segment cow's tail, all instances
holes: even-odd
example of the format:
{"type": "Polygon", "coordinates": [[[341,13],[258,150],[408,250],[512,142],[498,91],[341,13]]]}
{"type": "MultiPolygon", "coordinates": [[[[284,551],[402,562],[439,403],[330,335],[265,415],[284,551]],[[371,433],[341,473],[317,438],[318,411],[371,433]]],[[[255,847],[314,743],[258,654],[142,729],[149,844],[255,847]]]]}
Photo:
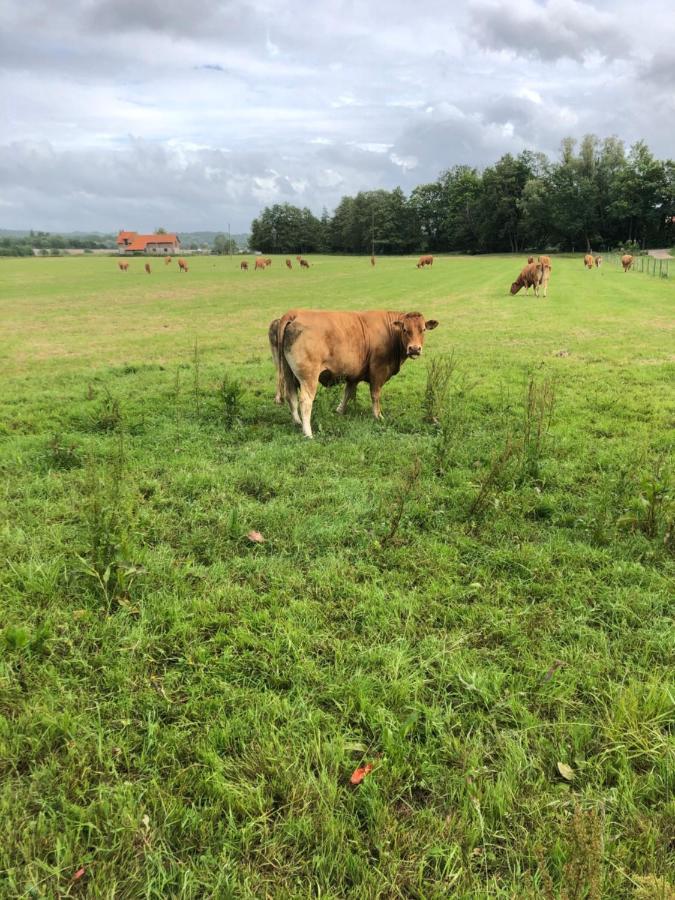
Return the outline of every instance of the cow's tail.
{"type": "Polygon", "coordinates": [[[295,318],[295,314],[288,314],[279,319],[277,341],[277,348],[281,374],[283,382],[286,399],[288,399],[295,396],[299,387],[299,382],[289,364],[284,349],[284,343],[286,328],[295,318]]]}

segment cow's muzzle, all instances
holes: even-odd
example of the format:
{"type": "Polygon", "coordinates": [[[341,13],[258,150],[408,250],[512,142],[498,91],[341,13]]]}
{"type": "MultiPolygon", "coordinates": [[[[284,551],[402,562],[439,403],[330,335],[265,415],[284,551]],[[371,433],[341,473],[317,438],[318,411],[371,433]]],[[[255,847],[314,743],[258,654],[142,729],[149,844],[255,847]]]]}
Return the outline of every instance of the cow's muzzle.
{"type": "Polygon", "coordinates": [[[422,351],[421,347],[408,347],[407,354],[408,358],[416,358],[420,356],[422,351]]]}

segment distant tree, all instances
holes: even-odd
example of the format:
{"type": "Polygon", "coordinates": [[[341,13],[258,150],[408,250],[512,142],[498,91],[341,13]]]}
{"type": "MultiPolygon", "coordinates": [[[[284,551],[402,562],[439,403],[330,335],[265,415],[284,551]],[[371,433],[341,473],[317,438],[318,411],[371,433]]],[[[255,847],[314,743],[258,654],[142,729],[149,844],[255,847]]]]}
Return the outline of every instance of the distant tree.
{"type": "Polygon", "coordinates": [[[154,229],[154,234],[167,234],[167,230],[161,227],[159,227],[154,229]]]}
{"type": "Polygon", "coordinates": [[[238,248],[236,242],[223,233],[219,233],[214,237],[213,244],[213,254],[226,255],[230,253],[236,253],[238,248]]]}

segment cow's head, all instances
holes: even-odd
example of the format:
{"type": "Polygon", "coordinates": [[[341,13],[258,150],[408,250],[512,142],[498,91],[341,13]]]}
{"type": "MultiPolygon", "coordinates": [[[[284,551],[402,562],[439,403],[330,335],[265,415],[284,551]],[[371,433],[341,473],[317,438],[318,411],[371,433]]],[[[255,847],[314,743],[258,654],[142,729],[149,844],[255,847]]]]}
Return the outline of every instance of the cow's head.
{"type": "Polygon", "coordinates": [[[513,283],[512,284],[510,290],[511,295],[515,295],[521,288],[522,286],[522,282],[518,280],[513,283]]]}
{"type": "Polygon", "coordinates": [[[435,320],[425,320],[421,313],[408,313],[392,323],[398,331],[406,358],[416,358],[420,356],[423,348],[425,332],[432,330],[438,326],[439,322],[435,320]]]}

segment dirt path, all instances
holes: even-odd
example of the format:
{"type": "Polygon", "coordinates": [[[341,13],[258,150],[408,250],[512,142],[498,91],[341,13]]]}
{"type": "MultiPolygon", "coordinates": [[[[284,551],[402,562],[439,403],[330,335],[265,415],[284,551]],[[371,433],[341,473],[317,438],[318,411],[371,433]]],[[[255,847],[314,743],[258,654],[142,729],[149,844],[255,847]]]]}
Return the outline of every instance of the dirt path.
{"type": "Polygon", "coordinates": [[[649,255],[657,259],[671,259],[672,257],[668,249],[654,249],[647,251],[649,255]]]}

